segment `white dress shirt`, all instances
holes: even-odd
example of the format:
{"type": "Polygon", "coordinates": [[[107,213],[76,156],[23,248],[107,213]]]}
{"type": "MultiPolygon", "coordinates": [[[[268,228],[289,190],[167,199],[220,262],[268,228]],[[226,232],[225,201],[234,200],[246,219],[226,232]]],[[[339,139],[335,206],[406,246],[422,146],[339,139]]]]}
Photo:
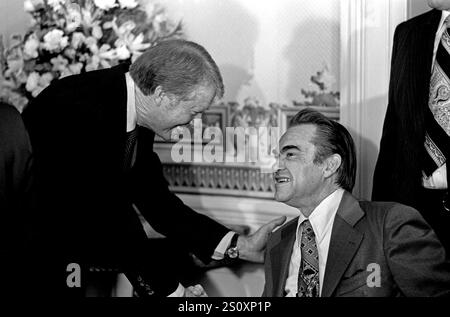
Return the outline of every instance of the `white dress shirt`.
{"type": "MultiPolygon", "coordinates": [[[[340,203],[344,193],[344,189],[338,189],[327,197],[316,207],[308,218],[314,231],[319,257],[319,294],[321,294],[323,285],[325,271],[331,236],[332,229],[335,217],[340,203]]],[[[296,238],[293,248],[289,266],[289,271],[285,286],[286,297],[295,297],[298,289],[298,277],[301,260],[301,251],[300,247],[302,231],[300,225],[307,218],[301,213],[298,220],[296,238]]]]}
{"type": "MultiPolygon", "coordinates": [[[[446,162],[431,174],[428,178],[425,175],[423,178],[423,187],[431,189],[446,189],[448,186],[447,181],[447,177],[446,162]]],[[[431,73],[433,72],[434,64],[435,64],[436,56],[438,48],[442,35],[447,27],[445,21],[450,14],[450,12],[443,10],[442,13],[441,18],[435,37],[433,54],[432,63],[431,73]]]]}
{"type": "MultiPolygon", "coordinates": [[[[135,129],[137,125],[136,105],[135,92],[136,86],[128,71],[125,75],[127,91],[127,120],[126,131],[129,132],[135,129]]],[[[224,255],[231,242],[234,232],[230,231],[224,236],[216,248],[214,252],[211,256],[213,260],[220,260],[224,258],[224,255]]],[[[184,293],[184,288],[180,283],[177,290],[168,297],[181,297],[184,293]]]]}

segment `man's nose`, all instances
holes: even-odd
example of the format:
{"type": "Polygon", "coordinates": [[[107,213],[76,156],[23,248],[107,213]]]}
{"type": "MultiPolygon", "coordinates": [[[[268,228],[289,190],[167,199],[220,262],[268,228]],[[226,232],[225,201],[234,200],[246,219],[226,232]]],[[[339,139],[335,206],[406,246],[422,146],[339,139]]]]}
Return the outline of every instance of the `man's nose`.
{"type": "Polygon", "coordinates": [[[272,166],[272,172],[275,173],[283,169],[284,169],[284,164],[280,156],[275,156],[275,161],[273,165],[272,166]]]}

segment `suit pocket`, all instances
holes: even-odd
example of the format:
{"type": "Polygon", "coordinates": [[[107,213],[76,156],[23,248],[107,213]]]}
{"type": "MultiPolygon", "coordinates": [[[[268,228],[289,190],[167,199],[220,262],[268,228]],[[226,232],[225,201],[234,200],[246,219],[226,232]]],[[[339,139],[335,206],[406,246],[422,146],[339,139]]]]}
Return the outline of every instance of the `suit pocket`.
{"type": "MultiPolygon", "coordinates": [[[[348,278],[346,278],[342,279],[338,285],[336,293],[336,296],[342,296],[354,291],[364,286],[367,286],[367,281],[368,273],[364,271],[348,278]]],[[[362,293],[360,294],[355,294],[355,296],[361,296],[364,294],[362,293]]]]}

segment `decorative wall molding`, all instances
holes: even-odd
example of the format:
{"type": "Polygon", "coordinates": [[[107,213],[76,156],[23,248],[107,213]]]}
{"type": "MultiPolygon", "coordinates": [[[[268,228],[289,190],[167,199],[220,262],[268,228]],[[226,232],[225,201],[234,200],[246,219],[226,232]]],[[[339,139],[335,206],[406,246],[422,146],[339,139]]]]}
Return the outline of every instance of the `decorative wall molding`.
{"type": "Polygon", "coordinates": [[[341,0],[341,89],[341,121],[350,131],[354,139],[357,150],[358,168],[354,194],[363,199],[370,199],[371,195],[373,172],[378,154],[378,150],[387,103],[392,42],[395,26],[407,19],[407,0],[341,0]]]}
{"type": "Polygon", "coordinates": [[[196,164],[196,165],[185,163],[163,163],[163,169],[164,175],[168,182],[171,190],[178,193],[207,194],[250,197],[257,197],[261,198],[272,199],[274,194],[274,184],[272,174],[266,173],[261,173],[260,167],[254,166],[239,166],[223,164],[196,164]]]}

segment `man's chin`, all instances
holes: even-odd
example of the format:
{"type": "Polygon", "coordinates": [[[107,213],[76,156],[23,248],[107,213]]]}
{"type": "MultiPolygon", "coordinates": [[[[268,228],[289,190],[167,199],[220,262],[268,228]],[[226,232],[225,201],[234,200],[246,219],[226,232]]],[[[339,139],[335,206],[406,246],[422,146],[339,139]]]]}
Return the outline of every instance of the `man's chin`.
{"type": "Polygon", "coordinates": [[[167,134],[159,133],[155,133],[165,141],[167,142],[171,141],[171,139],[170,135],[168,136],[167,134]]]}
{"type": "Polygon", "coordinates": [[[174,140],[172,138],[172,130],[168,131],[155,131],[156,136],[157,135],[165,141],[170,141],[174,140]]]}
{"type": "Polygon", "coordinates": [[[274,198],[276,201],[284,203],[290,199],[285,195],[281,194],[283,193],[277,193],[276,191],[274,198]]]}

